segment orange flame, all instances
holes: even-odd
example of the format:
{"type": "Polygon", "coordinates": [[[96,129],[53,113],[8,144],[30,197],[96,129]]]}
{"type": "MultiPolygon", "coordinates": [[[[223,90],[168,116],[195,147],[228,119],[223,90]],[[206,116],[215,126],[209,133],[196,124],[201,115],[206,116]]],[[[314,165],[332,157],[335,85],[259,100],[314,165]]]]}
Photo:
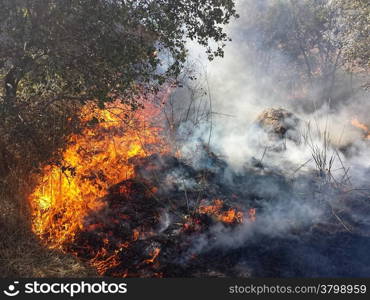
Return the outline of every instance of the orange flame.
{"type": "Polygon", "coordinates": [[[106,271],[107,269],[112,268],[119,265],[120,263],[118,259],[117,258],[117,253],[111,254],[109,254],[107,250],[103,247],[90,262],[96,269],[99,275],[103,275],[106,271]]]}
{"type": "Polygon", "coordinates": [[[365,137],[365,139],[370,139],[370,130],[368,126],[363,123],[362,123],[356,118],[352,120],[351,123],[354,127],[361,129],[364,133],[365,137]]]}
{"type": "Polygon", "coordinates": [[[139,230],[135,229],[133,231],[133,241],[135,241],[139,239],[140,234],[139,230]]]}
{"type": "MultiPolygon", "coordinates": [[[[134,111],[128,106],[118,101],[107,105],[105,109],[100,109],[95,105],[90,103],[81,110],[81,120],[86,126],[81,134],[74,134],[69,139],[68,146],[65,150],[62,157],[63,167],[52,165],[46,166],[36,188],[29,198],[33,217],[33,230],[50,248],[63,248],[64,243],[72,243],[77,230],[84,228],[84,219],[91,211],[95,211],[104,207],[104,203],[100,199],[106,195],[108,187],[133,176],[134,167],[129,159],[133,157],[143,157],[156,153],[162,153],[166,151],[166,147],[160,135],[161,130],[149,122],[159,116],[160,109],[153,104],[148,104],[145,108],[134,111]]],[[[135,238],[139,238],[137,233],[133,233],[135,238]]]]}
{"type": "MultiPolygon", "coordinates": [[[[131,159],[135,157],[146,157],[155,153],[163,154],[169,151],[168,147],[161,134],[161,129],[153,123],[160,113],[160,109],[153,104],[147,104],[145,108],[134,111],[127,105],[123,104],[118,100],[101,109],[92,103],[87,104],[81,111],[81,122],[85,125],[85,129],[79,134],[75,134],[70,137],[67,146],[62,155],[61,164],[45,166],[39,179],[38,184],[29,198],[32,214],[32,224],[33,230],[49,248],[67,249],[75,240],[75,236],[80,230],[91,231],[101,228],[102,224],[86,224],[85,219],[91,212],[100,210],[105,207],[105,203],[102,199],[106,196],[109,187],[134,176],[134,163],[131,159]]],[[[132,242],[150,237],[154,233],[138,227],[132,230],[132,236],[126,240],[112,243],[110,237],[114,234],[110,231],[101,239],[102,245],[100,249],[91,249],[90,263],[96,268],[98,273],[102,275],[120,265],[120,256],[123,250],[129,248],[132,242]]],[[[226,208],[222,200],[216,198],[211,205],[200,205],[197,213],[211,215],[221,222],[234,224],[243,222],[243,213],[234,208],[226,208]]],[[[156,247],[149,253],[149,257],[140,263],[157,265],[161,249],[156,247]]],[[[117,269],[112,274],[124,277],[129,276],[128,270],[117,269]]],[[[255,209],[250,209],[247,215],[248,221],[255,221],[255,209]]],[[[130,187],[122,184],[119,188],[119,192],[123,194],[129,193],[130,187]]],[[[129,220],[130,216],[118,212],[117,217],[121,220],[129,220]]],[[[163,273],[154,273],[159,278],[163,273]]],[[[157,188],[153,187],[151,192],[155,193],[157,188]]]]}
{"type": "Polygon", "coordinates": [[[248,211],[248,220],[251,222],[255,222],[256,220],[256,209],[254,208],[250,208],[248,211]]]}
{"type": "Polygon", "coordinates": [[[213,205],[201,205],[197,211],[201,214],[206,214],[215,216],[218,220],[224,223],[242,223],[243,221],[243,213],[236,210],[237,209],[231,208],[227,211],[223,211],[222,209],[224,205],[222,200],[218,199],[213,200],[213,205]]]}

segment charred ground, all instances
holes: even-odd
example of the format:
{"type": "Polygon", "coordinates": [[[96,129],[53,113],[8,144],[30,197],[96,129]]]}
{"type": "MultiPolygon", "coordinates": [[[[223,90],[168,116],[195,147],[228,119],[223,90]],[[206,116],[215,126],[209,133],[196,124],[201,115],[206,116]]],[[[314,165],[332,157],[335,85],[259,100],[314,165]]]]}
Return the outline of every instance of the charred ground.
{"type": "MultiPolygon", "coordinates": [[[[105,208],[87,217],[85,228],[78,233],[74,244],[66,246],[66,250],[76,254],[80,259],[92,261],[101,275],[139,277],[292,277],[342,276],[355,277],[368,276],[370,261],[367,251],[370,245],[369,230],[365,211],[370,211],[370,207],[366,195],[350,195],[336,199],[348,210],[340,212],[340,217],[334,210],[335,202],[325,203],[322,197],[312,197],[310,205],[315,206],[323,212],[319,217],[308,222],[300,220],[289,211],[276,213],[271,211],[271,207],[289,210],[290,204],[305,205],[310,195],[305,187],[297,186],[277,171],[266,170],[261,166],[257,168],[246,167],[241,174],[228,174],[227,164],[210,152],[203,152],[209,168],[197,170],[172,155],[153,155],[136,161],[135,176],[111,187],[108,194],[103,200],[106,204],[105,208]],[[257,188],[262,183],[276,186],[280,194],[267,196],[257,188]],[[274,224],[278,215],[284,228],[265,229],[269,220],[274,224]],[[230,211],[236,212],[227,221],[219,216],[230,211]],[[360,213],[366,218],[361,221],[352,217],[360,213]],[[207,211],[206,206],[213,207],[207,211]]],[[[339,196],[340,191],[331,191],[339,196]]]]}

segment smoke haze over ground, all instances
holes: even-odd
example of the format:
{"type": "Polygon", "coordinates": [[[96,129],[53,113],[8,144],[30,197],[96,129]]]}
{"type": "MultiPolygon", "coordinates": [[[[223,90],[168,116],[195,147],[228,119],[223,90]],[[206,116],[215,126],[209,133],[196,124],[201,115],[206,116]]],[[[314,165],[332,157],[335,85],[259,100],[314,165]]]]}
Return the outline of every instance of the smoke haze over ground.
{"type": "MultiPolygon", "coordinates": [[[[211,101],[212,119],[186,131],[192,126],[186,123],[180,125],[180,135],[187,131],[191,136],[182,146],[181,150],[185,158],[189,156],[194,167],[203,168],[197,150],[200,142],[210,143],[210,149],[227,162],[228,166],[223,174],[223,181],[233,189],[245,189],[245,198],[241,200],[258,206],[256,223],[246,224],[233,232],[219,224],[212,229],[218,238],[212,242],[204,236],[195,240],[193,251],[197,253],[215,248],[237,248],[260,247],[261,256],[283,251],[292,264],[300,256],[299,267],[290,269],[282,267],[280,276],[323,276],[370,275],[369,270],[364,266],[360,255],[365,255],[369,244],[368,238],[362,237],[355,238],[357,234],[368,236],[370,219],[362,210],[368,211],[369,199],[364,191],[369,188],[368,179],[370,163],[369,141],[363,137],[368,133],[350,124],[354,118],[366,124],[370,122],[368,114],[370,108],[368,91],[361,87],[367,78],[360,74],[350,74],[341,67],[337,67],[332,89],[328,95],[328,83],[319,76],[309,83],[299,71],[300,66],[284,52],[266,48],[261,50],[259,46],[264,44],[264,31],[254,24],[266,17],[265,23],[271,20],[262,12],[278,1],[238,1],[238,12],[241,16],[228,28],[232,41],[226,47],[224,58],[209,62],[198,47],[190,45],[190,51],[201,71],[207,101],[211,101]],[[287,139],[285,151],[273,151],[268,148],[269,137],[256,121],[261,112],[271,108],[283,108],[291,112],[302,121],[293,129],[300,138],[299,142],[287,139]],[[346,273],[339,265],[342,258],[345,264],[353,264],[353,270],[346,273]],[[262,169],[254,168],[256,161],[263,165],[262,169]],[[237,183],[239,174],[244,175],[242,182],[237,183]],[[321,159],[321,167],[315,158],[321,159]],[[333,233],[326,236],[325,231],[333,233]],[[348,243],[354,244],[347,249],[348,243]]],[[[263,276],[277,274],[266,270],[261,270],[256,273],[263,276]]],[[[285,27],[284,16],[275,25],[285,27]]],[[[257,255],[255,264],[261,258],[257,255]]]]}

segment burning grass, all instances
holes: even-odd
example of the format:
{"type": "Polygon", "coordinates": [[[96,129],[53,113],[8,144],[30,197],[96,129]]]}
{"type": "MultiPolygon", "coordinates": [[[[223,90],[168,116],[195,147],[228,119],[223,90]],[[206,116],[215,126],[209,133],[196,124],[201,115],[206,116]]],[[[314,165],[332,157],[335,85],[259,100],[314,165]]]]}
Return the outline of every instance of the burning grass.
{"type": "Polygon", "coordinates": [[[14,277],[93,277],[97,276],[96,271],[92,268],[82,262],[72,255],[47,249],[42,245],[37,237],[30,232],[28,225],[27,219],[17,206],[17,202],[14,195],[6,195],[9,193],[1,193],[0,222],[1,233],[0,238],[0,249],[1,277],[13,278],[14,277]]]}
{"type": "Polygon", "coordinates": [[[58,155],[58,149],[65,143],[65,137],[72,131],[76,129],[74,116],[67,124],[67,117],[70,113],[78,110],[78,105],[72,104],[70,105],[52,105],[41,114],[40,107],[31,106],[23,113],[21,118],[8,115],[2,121],[0,127],[0,266],[1,277],[69,277],[96,276],[95,270],[71,255],[48,249],[41,243],[39,238],[33,234],[30,228],[30,212],[27,197],[35,186],[35,173],[37,174],[38,165],[52,158],[56,159],[58,155]]]}
{"type": "Polygon", "coordinates": [[[231,208],[227,210],[223,210],[224,205],[222,200],[218,199],[215,199],[212,204],[208,205],[204,204],[201,203],[198,209],[198,213],[213,216],[219,221],[225,223],[242,223],[243,221],[243,213],[233,208],[231,208]]]}
{"type": "MultiPolygon", "coordinates": [[[[199,191],[190,189],[187,194],[188,202],[184,199],[184,191],[179,190],[179,186],[168,185],[168,176],[174,170],[187,169],[191,177],[200,178],[201,174],[186,165],[173,156],[153,154],[147,157],[135,158],[135,164],[134,175],[109,188],[106,195],[99,200],[104,204],[99,210],[89,211],[84,218],[83,227],[76,231],[72,242],[64,242],[60,247],[65,251],[73,254],[84,261],[88,261],[97,271],[100,275],[126,277],[152,277],[173,276],[173,262],[174,256],[180,256],[191,247],[193,238],[206,232],[209,228],[218,223],[231,228],[237,226],[243,222],[243,213],[238,209],[230,207],[225,200],[215,199],[216,200],[204,199],[198,203],[199,191]],[[209,202],[211,206],[204,206],[209,202]]],[[[207,197],[214,197],[215,191],[207,197]]],[[[253,217],[247,221],[253,221],[253,217]]]]}
{"type": "MultiPolygon", "coordinates": [[[[160,109],[153,104],[148,104],[145,109],[134,111],[119,102],[114,102],[102,110],[91,104],[82,109],[80,119],[85,128],[81,132],[72,134],[59,160],[44,167],[29,198],[32,215],[32,227],[42,246],[25,234],[23,252],[28,242],[33,245],[27,255],[17,254],[25,265],[29,255],[38,254],[42,261],[32,274],[36,276],[76,276],[75,272],[85,275],[98,274],[104,276],[127,277],[182,277],[205,276],[285,276],[288,267],[296,271],[290,259],[278,268],[283,253],[307,247],[318,237],[322,238],[315,250],[320,253],[341,242],[343,231],[349,232],[351,241],[358,242],[351,232],[359,225],[337,208],[335,200],[321,201],[328,198],[339,199],[343,194],[343,189],[329,180],[323,185],[323,176],[311,178],[310,189],[295,190],[295,185],[282,174],[263,165],[254,168],[244,167],[241,172],[228,174],[233,180],[225,180],[225,174],[230,171],[226,162],[219,158],[204,145],[200,147],[203,164],[199,168],[184,159],[178,151],[173,156],[158,124],[160,109]],[[312,202],[308,208],[317,206],[330,222],[324,225],[305,215],[304,208],[298,210],[295,206],[306,206],[308,198],[312,202]],[[254,258],[261,264],[251,273],[246,274],[237,269],[242,261],[251,266],[255,265],[254,258]],[[325,244],[326,237],[322,229],[333,228],[334,234],[329,244],[325,244]],[[246,236],[254,231],[258,237],[246,242],[246,236]],[[267,255],[277,259],[272,268],[269,259],[263,259],[267,255]],[[287,237],[271,234],[274,230],[284,232],[287,237]],[[296,246],[292,241],[292,237],[301,240],[296,246]],[[295,208],[280,212],[290,206],[295,208]],[[94,273],[86,265],[93,266],[94,273]],[[268,190],[279,191],[274,194],[268,190]],[[306,234],[312,231],[314,235],[306,234]]],[[[331,165],[326,159],[328,143],[325,135],[324,152],[312,144],[308,144],[312,149],[316,167],[330,173],[331,165]]],[[[3,251],[7,260],[8,273],[25,274],[26,270],[11,270],[10,255],[3,251]]],[[[296,181],[303,179],[297,176],[296,181]]]]}
{"type": "Polygon", "coordinates": [[[30,197],[33,219],[33,231],[49,246],[53,248],[60,248],[64,243],[73,242],[76,231],[84,227],[84,218],[92,211],[96,211],[103,208],[104,204],[99,199],[105,195],[108,188],[112,185],[129,178],[133,175],[133,165],[128,161],[133,157],[143,157],[155,151],[159,153],[166,150],[159,136],[159,129],[152,126],[148,122],[147,115],[155,116],[159,109],[149,105],[144,111],[135,112],[118,101],[109,105],[104,110],[100,110],[92,104],[85,106],[81,114],[81,122],[85,123],[85,128],[81,134],[73,134],[68,141],[68,146],[64,152],[60,163],[56,165],[49,165],[44,168],[42,177],[37,187],[30,197]]]}
{"type": "MultiPolygon", "coordinates": [[[[193,235],[206,231],[211,224],[220,223],[230,226],[236,226],[245,222],[242,209],[228,206],[225,201],[217,198],[217,190],[206,196],[202,194],[200,182],[205,179],[204,172],[195,170],[168,153],[170,148],[161,135],[161,129],[153,123],[160,111],[158,107],[149,104],[143,109],[134,111],[117,101],[101,109],[91,104],[83,108],[81,115],[81,121],[86,127],[81,133],[71,135],[60,162],[44,167],[37,185],[29,198],[32,212],[33,231],[48,248],[55,248],[70,253],[92,265],[100,275],[152,277],[170,276],[169,263],[165,253],[182,245],[176,252],[181,252],[188,247],[193,235]],[[195,186],[186,191],[179,186],[180,179],[181,175],[185,181],[193,180],[195,186]],[[171,231],[171,236],[176,242],[170,242],[167,230],[171,231]],[[163,219],[164,215],[171,219],[166,223],[163,219]],[[199,203],[199,197],[203,198],[199,203]]],[[[247,217],[248,221],[255,221],[255,210],[249,210],[247,217]]]]}

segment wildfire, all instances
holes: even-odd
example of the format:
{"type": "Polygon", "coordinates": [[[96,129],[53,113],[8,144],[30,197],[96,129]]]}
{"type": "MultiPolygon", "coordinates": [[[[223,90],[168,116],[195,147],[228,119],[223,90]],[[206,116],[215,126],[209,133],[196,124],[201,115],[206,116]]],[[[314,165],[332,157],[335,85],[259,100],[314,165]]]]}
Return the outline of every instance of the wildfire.
{"type": "MultiPolygon", "coordinates": [[[[90,262],[100,275],[125,277],[136,276],[163,277],[161,262],[168,252],[156,237],[162,232],[161,207],[158,203],[163,204],[157,197],[162,192],[158,181],[167,170],[166,161],[170,168],[180,164],[176,156],[169,155],[170,147],[162,136],[162,130],[153,122],[160,116],[161,108],[148,102],[144,108],[133,111],[130,107],[117,101],[101,109],[91,103],[82,108],[80,119],[85,128],[81,133],[72,135],[69,139],[59,163],[49,165],[44,168],[34,192],[29,197],[32,212],[33,230],[48,247],[60,249],[90,262]],[[154,174],[156,180],[151,180],[140,174],[154,174]]],[[[225,224],[236,225],[244,222],[244,218],[249,222],[255,221],[256,209],[249,209],[245,216],[239,208],[232,208],[219,199],[198,202],[193,214],[189,216],[182,207],[171,204],[170,209],[178,209],[178,215],[184,218],[173,224],[181,229],[170,228],[186,239],[191,235],[206,230],[210,222],[221,222],[225,224]]]]}
{"type": "Polygon", "coordinates": [[[117,258],[117,253],[111,254],[109,254],[107,250],[104,248],[102,248],[91,261],[90,263],[95,267],[98,273],[98,274],[103,275],[106,271],[108,269],[116,266],[120,263],[117,258]]]}
{"type": "Polygon", "coordinates": [[[152,257],[144,261],[149,264],[151,263],[154,263],[156,259],[159,255],[161,250],[159,249],[161,248],[156,248],[152,251],[151,252],[150,254],[151,256],[152,257]]]}
{"type": "Polygon", "coordinates": [[[242,212],[238,211],[234,208],[231,208],[227,210],[224,210],[224,205],[223,201],[219,199],[215,199],[211,205],[200,205],[198,212],[201,214],[205,214],[210,215],[216,217],[216,219],[224,223],[242,223],[243,221],[243,217],[244,217],[242,212]]]}
{"type": "Polygon", "coordinates": [[[365,140],[366,139],[370,139],[370,130],[368,126],[363,123],[362,123],[356,118],[352,120],[351,123],[354,127],[361,129],[364,133],[365,140]]]}
{"type": "Polygon", "coordinates": [[[256,220],[256,209],[254,208],[250,208],[248,211],[248,218],[250,221],[251,222],[255,222],[256,220]]]}
{"type": "MultiPolygon", "coordinates": [[[[68,146],[65,150],[62,157],[62,165],[50,165],[45,167],[38,185],[30,197],[33,219],[33,231],[51,248],[63,248],[64,244],[73,242],[76,231],[84,227],[84,218],[92,211],[96,211],[103,208],[104,204],[100,199],[106,195],[108,187],[133,176],[134,167],[129,158],[147,156],[153,153],[162,153],[167,150],[160,135],[160,128],[152,126],[151,122],[159,113],[159,109],[153,104],[148,104],[145,108],[135,111],[120,102],[116,101],[101,109],[91,103],[83,108],[81,114],[81,121],[86,126],[81,134],[74,134],[69,139],[68,146]]],[[[138,238],[138,234],[134,232],[134,238],[138,238]]]]}

